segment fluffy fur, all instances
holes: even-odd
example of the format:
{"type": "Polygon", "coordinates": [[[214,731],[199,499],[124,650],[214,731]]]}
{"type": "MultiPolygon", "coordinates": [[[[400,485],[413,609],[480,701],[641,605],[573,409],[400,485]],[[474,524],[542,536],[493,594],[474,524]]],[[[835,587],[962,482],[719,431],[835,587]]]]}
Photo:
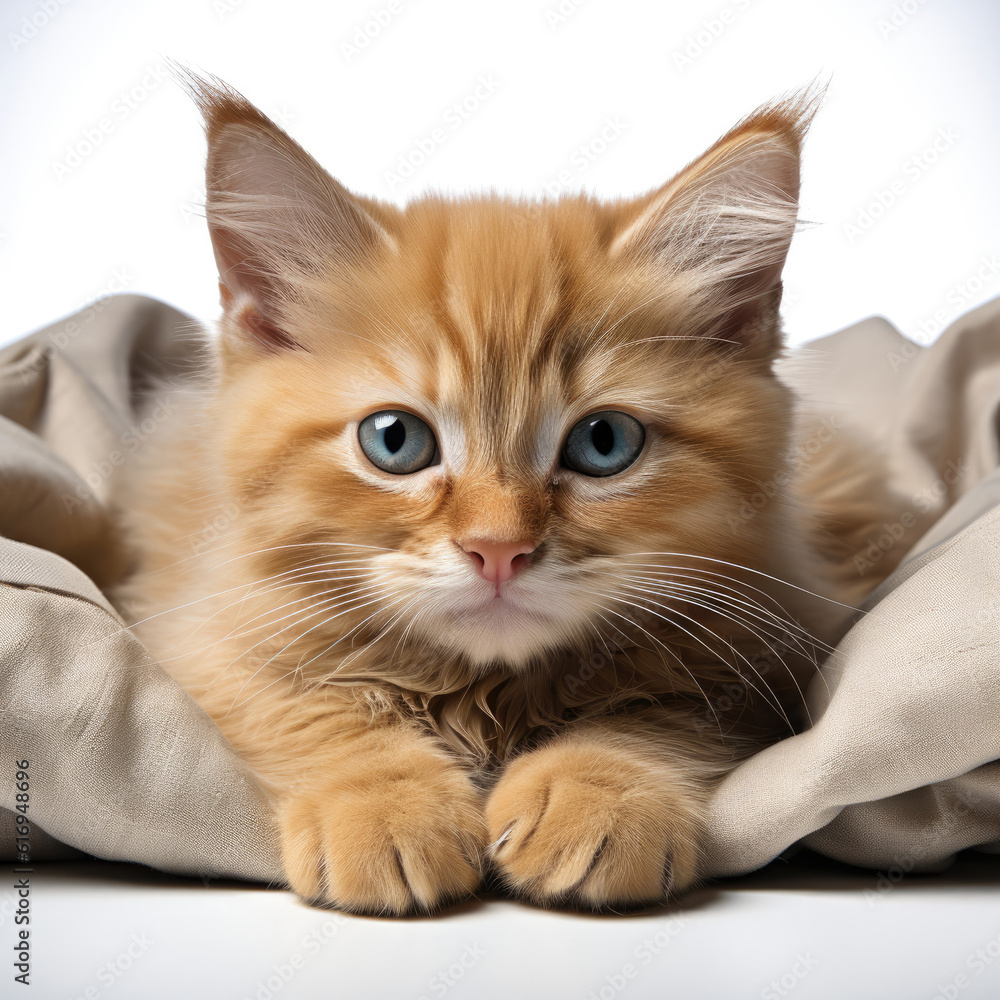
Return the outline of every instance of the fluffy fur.
{"type": "Polygon", "coordinates": [[[663,187],[639,198],[607,203],[582,195],[538,202],[489,195],[450,199],[429,194],[401,208],[349,193],[279,128],[229,87],[191,76],[188,83],[205,116],[209,148],[207,216],[219,269],[224,315],[198,381],[123,496],[136,570],[117,595],[150,650],[208,711],[274,797],[288,882],[303,897],[359,911],[397,914],[430,909],[473,892],[490,866],[512,891],[538,903],[622,907],[658,901],[696,881],[704,806],[714,784],[739,760],[801,721],[802,689],[846,619],[839,565],[876,513],[843,497],[831,512],[794,482],[745,519],[745,498],[788,473],[794,399],[772,370],[780,351],[780,272],[796,225],[800,144],[816,104],[809,93],[768,105],[747,118],[663,187]],[[576,421],[603,408],[629,412],[647,429],[642,455],[618,475],[592,479],[559,464],[564,439],[576,421]],[[360,450],[357,426],[368,414],[388,408],[412,411],[435,430],[441,461],[409,476],[382,472],[360,450]],[[476,539],[531,548],[513,580],[488,582],[466,550],[476,539]]]}

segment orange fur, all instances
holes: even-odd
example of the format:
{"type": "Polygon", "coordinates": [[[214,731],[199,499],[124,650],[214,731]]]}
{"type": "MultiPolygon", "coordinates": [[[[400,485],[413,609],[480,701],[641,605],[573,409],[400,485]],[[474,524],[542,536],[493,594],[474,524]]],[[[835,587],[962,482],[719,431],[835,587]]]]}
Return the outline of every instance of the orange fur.
{"type": "Polygon", "coordinates": [[[793,723],[822,644],[835,639],[848,613],[834,599],[836,568],[814,543],[810,511],[778,495],[746,525],[737,517],[743,498],[786,468],[793,399],[771,369],[780,349],[780,271],[795,226],[799,146],[816,102],[804,94],[751,115],[663,188],[636,199],[605,203],[581,195],[537,203],[493,195],[451,199],[428,195],[402,209],[350,194],[243,98],[218,82],[187,81],[206,117],[209,146],[207,215],[219,266],[224,312],[210,368],[170,428],[164,428],[125,504],[138,570],[117,596],[133,609],[141,638],[216,721],[274,796],[289,884],[304,897],[363,911],[403,913],[474,892],[487,862],[530,900],[598,907],[654,902],[696,880],[703,806],[713,784],[729,767],[793,723]],[[582,417],[608,408],[629,414],[645,425],[646,441],[635,463],[612,477],[592,478],[559,465],[566,432],[582,417]],[[385,408],[410,411],[434,429],[441,458],[420,472],[395,476],[368,462],[357,439],[360,420],[385,408]],[[530,565],[501,586],[477,576],[469,542],[530,548],[530,565]],[[228,512],[210,549],[197,543],[219,510],[228,512]]]}

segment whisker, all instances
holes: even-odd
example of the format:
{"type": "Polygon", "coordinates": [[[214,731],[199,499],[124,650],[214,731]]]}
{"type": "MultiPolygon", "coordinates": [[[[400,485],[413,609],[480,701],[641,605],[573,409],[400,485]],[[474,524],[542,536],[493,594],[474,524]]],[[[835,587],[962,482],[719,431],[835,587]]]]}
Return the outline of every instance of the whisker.
{"type": "MultiPolygon", "coordinates": [[[[351,653],[335,667],[331,674],[323,679],[327,682],[332,681],[346,666],[354,658],[368,651],[387,635],[391,629],[402,617],[405,613],[419,601],[422,595],[418,594],[410,602],[397,612],[393,616],[387,624],[377,636],[351,653]]],[[[411,619],[402,635],[398,639],[392,655],[387,662],[391,661],[398,651],[400,643],[405,637],[413,623],[419,615],[419,613],[411,619]]]]}
{"type": "MultiPolygon", "coordinates": [[[[234,697],[234,702],[229,711],[236,707],[236,700],[249,683],[254,679],[279,656],[292,646],[301,641],[304,637],[317,629],[326,625],[331,621],[349,612],[360,610],[360,608],[365,607],[378,602],[379,598],[375,598],[374,600],[363,603],[355,607],[350,607],[327,618],[308,629],[296,637],[288,643],[280,650],[261,665],[244,683],[234,697]]],[[[345,637],[343,636],[325,650],[308,661],[304,664],[299,664],[295,670],[301,669],[301,667],[306,666],[313,662],[325,653],[345,637]]],[[[234,660],[223,670],[227,669],[236,661],[234,660]]],[[[394,593],[390,589],[389,594],[394,593]]],[[[373,615],[364,621],[368,621],[373,615]]],[[[375,614],[379,613],[376,610],[375,614]]],[[[250,648],[256,648],[256,646],[250,648]]],[[[247,655],[245,653],[241,655],[247,655]]]]}
{"type": "MultiPolygon", "coordinates": [[[[258,627],[237,633],[230,632],[218,639],[196,650],[188,650],[171,657],[162,658],[160,662],[165,663],[201,653],[221,644],[259,632],[264,625],[273,626],[289,618],[296,619],[288,625],[271,633],[252,646],[245,650],[223,668],[222,673],[239,659],[276,636],[302,622],[322,612],[323,605],[341,606],[349,603],[357,597],[366,595],[357,592],[339,604],[335,603],[337,599],[332,597],[314,601],[314,603],[271,622],[267,622],[258,627]],[[321,608],[321,610],[306,614],[315,608],[321,608]]],[[[368,591],[375,589],[374,587],[363,588],[368,591]]],[[[319,595],[313,595],[314,599],[319,595]]]]}
{"type": "MultiPolygon", "coordinates": [[[[232,608],[245,605],[249,600],[277,593],[282,590],[314,585],[321,586],[328,583],[346,584],[337,589],[347,589],[346,582],[370,578],[375,574],[375,570],[334,577],[327,576],[325,570],[312,570],[309,575],[324,574],[313,580],[304,576],[282,584],[276,584],[262,590],[246,594],[220,608],[202,620],[193,631],[188,634],[188,638],[192,637],[214,618],[232,608]]],[[[296,604],[333,591],[328,590],[315,592],[279,606],[240,624],[241,628],[260,618],[296,604]]],[[[227,637],[235,637],[234,633],[230,632],[227,637]]]]}
{"type": "Polygon", "coordinates": [[[746,629],[763,641],[772,652],[776,652],[766,642],[764,637],[778,641],[784,638],[765,630],[762,626],[754,627],[752,621],[743,615],[751,613],[732,609],[721,597],[687,585],[672,585],[666,581],[657,586],[641,586],[630,577],[621,577],[628,589],[664,597],[677,597],[687,604],[694,605],[715,613],[746,629]],[[714,600],[719,603],[707,603],[714,600]]]}
{"type": "MultiPolygon", "coordinates": [[[[124,627],[129,630],[163,615],[170,614],[241,589],[251,588],[258,585],[283,578],[299,572],[308,572],[312,570],[300,566],[248,583],[242,583],[226,589],[168,609],[149,616],[124,627]]],[[[325,565],[333,565],[337,563],[318,563],[312,568],[319,568],[325,565]]]]}
{"type": "MultiPolygon", "coordinates": [[[[268,689],[276,683],[290,676],[300,675],[304,678],[304,674],[303,667],[308,665],[310,663],[314,660],[309,660],[304,665],[300,657],[299,661],[293,669],[284,673],[280,675],[271,682],[255,692],[245,700],[242,705],[248,704],[247,703],[259,694],[268,689]]],[[[362,622],[355,626],[342,636],[336,641],[338,642],[345,638],[349,636],[362,626],[379,612],[377,610],[375,613],[362,621],[362,622]]],[[[323,655],[331,649],[333,645],[336,645],[336,642],[319,654],[312,659],[316,659],[323,655]]],[[[321,679],[314,682],[313,687],[317,687],[321,683],[321,679]]],[[[394,593],[398,593],[398,591],[390,592],[390,596],[394,593]]],[[[246,683],[253,679],[252,676],[246,683]]],[[[259,673],[259,670],[253,675],[256,676],[256,673],[259,673]]],[[[232,711],[232,707],[231,705],[230,711],[232,711]]],[[[238,698],[238,696],[239,692],[236,694],[238,698]]],[[[243,687],[239,690],[242,691],[243,687]]],[[[333,619],[327,619],[328,621],[333,619]]],[[[244,688],[246,686],[244,683],[244,688]]]]}
{"type": "Polygon", "coordinates": [[[305,579],[298,579],[292,582],[272,587],[266,590],[246,595],[222,609],[217,613],[240,604],[244,604],[249,600],[265,596],[284,589],[314,585],[322,585],[327,583],[343,585],[327,590],[311,591],[304,596],[276,607],[272,607],[268,611],[242,622],[239,627],[244,627],[259,619],[299,603],[313,599],[322,595],[352,588],[349,582],[370,579],[376,574],[376,570],[348,575],[333,577],[321,577],[315,580],[305,579]]]}
{"type": "Polygon", "coordinates": [[[740,609],[735,611],[731,605],[747,603],[734,598],[714,592],[709,588],[674,582],[669,579],[659,579],[651,580],[647,577],[635,577],[616,574],[617,579],[625,580],[634,585],[641,584],[655,584],[648,592],[664,594],[669,593],[680,597],[689,602],[709,610],[715,611],[748,628],[752,628],[751,623],[746,616],[781,630],[782,635],[775,635],[770,632],[764,632],[768,637],[780,641],[787,639],[794,643],[802,654],[809,658],[818,669],[814,651],[807,648],[806,644],[787,627],[790,623],[773,615],[769,618],[764,618],[750,610],[740,609]],[[703,599],[718,602],[717,604],[708,604],[689,596],[692,592],[703,599]]]}
{"type": "MultiPolygon", "coordinates": [[[[680,576],[684,575],[682,571],[691,571],[690,579],[715,587],[724,586],[715,582],[715,578],[727,580],[760,594],[773,603],[784,613],[784,608],[774,597],[763,590],[729,575],[694,567],[676,567],[668,565],[634,563],[630,565],[654,567],[659,571],[658,578],[680,576]],[[701,574],[714,578],[708,581],[695,574],[701,574]]],[[[829,654],[833,653],[835,648],[815,636],[794,619],[784,614],[776,614],[760,602],[753,599],[749,593],[741,594],[764,614],[769,616],[792,636],[796,633],[811,646],[819,647],[829,654]]]]}
{"type": "MultiPolygon", "coordinates": [[[[300,669],[311,664],[316,660],[325,655],[337,645],[345,639],[349,637],[369,621],[380,613],[388,608],[396,605],[407,598],[402,597],[397,600],[378,609],[365,619],[325,648],[325,649],[304,663],[299,664],[296,669],[300,669]]],[[[340,666],[338,663],[338,667],[334,668],[333,674],[339,670],[340,666]]],[[[400,589],[398,589],[392,593],[399,593],[400,589]]],[[[362,647],[358,652],[362,652],[365,647],[362,647]]]]}
{"type": "MultiPolygon", "coordinates": [[[[207,566],[205,570],[214,571],[239,560],[274,551],[297,548],[334,547],[343,548],[368,549],[384,552],[398,552],[398,548],[389,548],[362,543],[319,541],[292,543],[243,552],[224,561],[207,566]]],[[[151,575],[156,575],[166,572],[193,560],[202,558],[203,553],[196,553],[175,561],[154,571],[151,575]]]]}
{"type": "MultiPolygon", "coordinates": [[[[793,638],[793,632],[799,632],[807,639],[810,646],[818,646],[829,652],[833,652],[834,647],[815,637],[806,629],[789,617],[777,614],[749,595],[733,587],[704,579],[696,574],[700,573],[740,583],[736,578],[695,568],[687,573],[688,567],[665,566],[662,573],[637,573],[633,579],[645,579],[657,581],[672,581],[679,578],[692,580],[716,590],[721,589],[738,596],[730,598],[717,593],[719,599],[732,600],[756,609],[771,619],[776,627],[780,627],[793,638]]],[[[750,587],[761,593],[765,593],[758,588],[750,587]]]]}
{"type": "MultiPolygon", "coordinates": [[[[606,652],[610,662],[614,662],[614,656],[607,644],[606,639],[597,626],[591,623],[590,628],[600,641],[606,652]]],[[[598,617],[617,632],[628,642],[630,638],[624,631],[620,629],[602,615],[599,614],[598,617]]],[[[625,648],[621,648],[619,655],[624,655],[635,672],[635,664],[625,648]]],[[[671,688],[674,692],[673,678],[668,674],[668,678],[671,683],[671,688]]]]}
{"type": "MultiPolygon", "coordinates": [[[[620,612],[602,605],[598,605],[602,610],[622,619],[645,634],[674,658],[682,669],[686,672],[700,693],[714,718],[721,734],[723,730],[721,722],[715,710],[713,703],[696,677],[680,656],[671,649],[656,636],[639,624],[620,612]]],[[[590,593],[600,596],[608,596],[592,590],[590,593]]],[[[639,605],[626,601],[630,606],[642,608],[639,605]]]]}
{"type": "Polygon", "coordinates": [[[705,560],[735,568],[761,576],[809,595],[853,611],[861,611],[856,606],[842,603],[767,573],[744,565],[713,557],[681,552],[631,552],[626,555],[649,556],[675,556],[705,560]]]}
{"type": "MultiPolygon", "coordinates": [[[[719,651],[712,648],[706,642],[676,621],[631,600],[625,595],[616,593],[609,596],[628,604],[645,610],[683,632],[706,649],[714,657],[720,659],[719,651]]],[[[671,611],[702,627],[746,662],[750,669],[759,674],[748,659],[731,643],[716,634],[705,625],[674,609],[668,608],[655,602],[648,602],[654,605],[671,611]]],[[[783,709],[778,698],[766,683],[761,679],[776,702],[774,706],[792,730],[795,730],[783,709]]],[[[755,686],[753,682],[740,673],[737,667],[732,669],[740,676],[769,703],[767,696],[755,686]]]]}
{"type": "MultiPolygon", "coordinates": [[[[656,606],[680,615],[694,624],[704,629],[711,635],[727,645],[742,659],[743,659],[760,679],[762,683],[774,699],[775,706],[791,729],[795,729],[785,713],[778,696],[764,678],[762,674],[744,654],[732,643],[717,634],[704,623],[676,609],[655,602],[651,602],[656,606]]],[[[779,664],[785,669],[795,686],[808,716],[808,709],[804,695],[793,672],[780,655],[757,631],[750,626],[733,618],[732,620],[740,624],[758,638],[771,652],[776,658],[779,664]]],[[[631,589],[641,589],[627,585],[631,589]]],[[[740,676],[744,676],[741,672],[737,670],[740,676]]],[[[644,590],[645,593],[651,593],[647,590],[644,590]]],[[[710,610],[718,610],[711,607],[710,610]]]]}

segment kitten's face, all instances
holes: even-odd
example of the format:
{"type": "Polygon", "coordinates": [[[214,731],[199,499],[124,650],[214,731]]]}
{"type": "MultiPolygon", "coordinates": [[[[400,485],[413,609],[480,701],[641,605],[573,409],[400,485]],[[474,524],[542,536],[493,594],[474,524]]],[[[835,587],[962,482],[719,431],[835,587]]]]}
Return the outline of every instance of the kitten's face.
{"type": "MultiPolygon", "coordinates": [[[[788,399],[772,373],[780,267],[794,221],[792,123],[779,138],[772,110],[763,133],[690,168],[694,178],[632,202],[603,205],[585,197],[538,205],[495,198],[425,199],[399,210],[328,188],[298,148],[276,150],[273,129],[228,106],[239,142],[226,139],[225,94],[214,93],[209,209],[227,304],[219,407],[226,470],[240,499],[247,550],[268,550],[261,564],[269,574],[321,559],[346,561],[325,571],[352,579],[358,596],[317,630],[332,641],[352,628],[376,629],[391,646],[404,636],[465,657],[474,666],[501,661],[518,667],[560,645],[599,633],[611,641],[628,623],[650,566],[700,566],[682,553],[758,565],[769,541],[768,517],[755,518],[753,535],[741,528],[741,499],[776,472],[787,441],[788,399]],[[246,179],[248,162],[257,164],[266,189],[283,170],[299,175],[298,187],[336,226],[314,225],[300,201],[248,230],[229,210],[234,178],[246,179]],[[751,227],[767,196],[775,200],[767,226],[751,227]],[[742,217],[728,204],[741,196],[749,207],[742,217]],[[264,149],[246,158],[256,130],[264,149]]],[[[665,606],[682,606],[676,595],[655,597],[665,606]]],[[[656,631],[656,607],[643,628],[656,631]]]]}

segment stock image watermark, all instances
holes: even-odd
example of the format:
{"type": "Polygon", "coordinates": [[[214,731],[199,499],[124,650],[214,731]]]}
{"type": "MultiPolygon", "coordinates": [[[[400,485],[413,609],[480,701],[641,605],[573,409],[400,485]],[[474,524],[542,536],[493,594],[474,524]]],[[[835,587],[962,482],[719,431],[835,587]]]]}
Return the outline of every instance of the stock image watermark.
{"type": "Polygon", "coordinates": [[[783,467],[767,480],[759,483],[759,489],[743,497],[736,512],[727,514],[728,527],[735,532],[740,531],[776,498],[789,496],[788,491],[809,462],[834,440],[843,427],[843,419],[834,413],[821,418],[808,436],[794,444],[785,455],[783,467]]]}
{"type": "Polygon", "coordinates": [[[139,451],[152,434],[172,416],[178,404],[171,394],[158,399],[142,419],[131,424],[118,438],[120,447],[113,449],[102,458],[91,460],[88,470],[83,474],[82,479],[73,492],[64,492],[61,497],[65,510],[70,513],[90,501],[93,495],[112,475],[117,468],[125,464],[129,457],[139,451]]]}
{"type": "Polygon", "coordinates": [[[715,15],[704,19],[698,29],[687,36],[682,47],[673,52],[674,67],[681,73],[692,66],[739,18],[751,6],[751,0],[734,0],[734,2],[719,9],[715,15]]]}
{"type": "Polygon", "coordinates": [[[52,355],[64,350],[83,333],[89,326],[104,310],[108,301],[108,297],[126,291],[134,279],[123,267],[114,269],[110,280],[98,293],[96,297],[82,304],[71,318],[55,329],[48,332],[46,336],[47,342],[30,361],[19,366],[19,376],[22,382],[29,381],[49,364],[52,355]]]}
{"type": "Polygon", "coordinates": [[[347,917],[339,913],[334,913],[324,920],[301,939],[298,948],[287,957],[285,961],[273,964],[266,974],[255,983],[254,992],[241,994],[241,1000],[272,1000],[282,992],[295,977],[308,963],[308,959],[316,956],[329,946],[336,937],[341,927],[348,922],[347,917]]]}
{"type": "MultiPolygon", "coordinates": [[[[206,204],[207,194],[205,186],[196,189],[192,189],[188,199],[177,203],[177,210],[183,221],[187,224],[194,222],[200,225],[206,225],[206,204]]],[[[286,104],[280,105],[262,105],[261,110],[276,124],[286,131],[298,120],[298,113],[286,104]]]]}
{"type": "Polygon", "coordinates": [[[484,74],[479,77],[475,86],[463,97],[456,101],[444,111],[441,124],[436,126],[415,141],[408,150],[400,154],[394,168],[382,174],[390,192],[409,181],[419,169],[448,141],[449,137],[459,130],[493,97],[501,84],[492,74],[484,74]]]}
{"type": "Polygon", "coordinates": [[[924,8],[929,0],[902,0],[898,3],[894,3],[887,13],[876,21],[876,25],[883,40],[890,38],[898,32],[910,21],[912,17],[924,8]]]}
{"type": "Polygon", "coordinates": [[[891,859],[892,863],[877,871],[874,888],[865,888],[861,894],[868,908],[872,908],[887,898],[904,879],[917,868],[920,863],[929,857],[935,860],[942,852],[951,853],[948,846],[958,825],[971,811],[971,806],[966,799],[952,789],[944,799],[942,791],[941,803],[947,805],[931,822],[922,827],[909,850],[900,852],[891,859]]]}
{"type": "Polygon", "coordinates": [[[556,197],[565,191],[575,187],[580,176],[584,173],[611,148],[616,144],[629,125],[619,115],[612,115],[605,118],[599,131],[593,136],[575,148],[569,156],[567,165],[559,170],[553,179],[543,184],[544,192],[551,197],[556,197]]]}
{"type": "Polygon", "coordinates": [[[8,42],[14,52],[20,52],[50,24],[72,0],[38,0],[32,13],[24,15],[18,23],[17,30],[8,32],[8,42]]]}
{"type": "Polygon", "coordinates": [[[604,976],[604,982],[599,987],[588,992],[586,1000],[613,1000],[625,991],[632,982],[639,979],[644,969],[652,965],[656,959],[664,953],[688,925],[688,920],[682,916],[676,915],[666,920],[660,929],[648,935],[634,948],[631,961],[624,963],[615,971],[604,976]]]}
{"type": "Polygon", "coordinates": [[[487,955],[486,951],[477,941],[472,944],[466,944],[461,954],[445,969],[439,971],[429,979],[427,985],[429,994],[421,994],[418,1000],[431,1000],[431,997],[442,998],[452,989],[463,981],[467,973],[477,965],[487,955]]]}
{"type": "Polygon", "coordinates": [[[957,972],[947,983],[936,983],[936,992],[930,1000],[958,1000],[962,993],[974,985],[978,979],[994,966],[1000,959],[1000,929],[998,932],[974,949],[966,958],[964,966],[968,971],[957,972]]]}
{"type": "Polygon", "coordinates": [[[243,6],[246,0],[213,0],[212,7],[218,19],[223,20],[231,14],[243,6]]]}
{"type": "Polygon", "coordinates": [[[52,161],[51,166],[56,179],[63,180],[70,175],[92,155],[122,123],[129,119],[161,85],[171,79],[169,71],[163,62],[145,67],[144,75],[133,84],[119,93],[111,102],[106,113],[83,130],[78,137],[67,144],[61,158],[52,161]]]}
{"type": "Polygon", "coordinates": [[[876,190],[870,200],[856,210],[853,220],[842,224],[842,229],[849,244],[853,244],[874,227],[876,223],[912,189],[914,184],[922,178],[961,137],[953,127],[943,127],[938,129],[934,137],[919,150],[904,160],[897,174],[884,185],[876,190]]]}
{"type": "MultiPolygon", "coordinates": [[[[559,679],[559,688],[562,697],[573,700],[581,690],[586,694],[590,682],[607,672],[616,668],[616,657],[624,652],[625,647],[614,640],[604,640],[599,648],[596,644],[586,656],[576,656],[575,669],[563,674],[559,679]]],[[[650,609],[639,606],[632,607],[628,616],[622,615],[621,620],[626,623],[626,628],[634,628],[646,634],[664,620],[650,609]]],[[[619,639],[625,638],[626,633],[620,629],[619,639]]]]}
{"type": "Polygon", "coordinates": [[[69,1000],[99,1000],[133,969],[137,962],[146,955],[153,943],[145,933],[136,932],[131,935],[129,942],[112,958],[101,964],[93,975],[94,982],[73,995],[69,1000]]]}
{"type": "Polygon", "coordinates": [[[191,548],[195,554],[201,553],[212,546],[228,534],[229,530],[239,518],[241,510],[239,506],[231,501],[220,506],[214,516],[201,529],[191,536],[191,548]]]}
{"type": "Polygon", "coordinates": [[[789,995],[799,984],[819,963],[809,952],[803,953],[799,952],[794,958],[793,962],[786,972],[774,979],[760,991],[760,997],[764,1000],[778,1000],[789,995]]]}
{"type": "Polygon", "coordinates": [[[863,576],[901,543],[912,538],[912,530],[925,522],[921,516],[931,512],[944,501],[950,490],[967,474],[969,467],[967,462],[950,459],[938,479],[912,494],[909,508],[905,509],[892,521],[883,521],[878,534],[870,536],[862,549],[853,555],[853,563],[859,576],[863,576]]]}
{"type": "Polygon", "coordinates": [[[545,9],[545,20],[551,30],[564,24],[589,2],[589,0],[562,0],[557,4],[545,9]]]}
{"type": "Polygon", "coordinates": [[[14,945],[14,981],[20,985],[31,986],[31,889],[30,878],[34,871],[31,865],[31,833],[28,815],[30,804],[30,760],[22,759],[15,762],[14,787],[15,846],[17,866],[13,868],[13,888],[17,901],[13,916],[16,930],[16,939],[14,945]]]}
{"type": "Polygon", "coordinates": [[[913,343],[907,343],[898,349],[887,352],[886,359],[892,371],[896,373],[921,352],[921,348],[931,344],[948,324],[957,318],[983,291],[1000,273],[1000,257],[994,253],[981,257],[976,268],[968,277],[957,283],[945,293],[943,298],[946,305],[937,308],[931,316],[919,323],[917,329],[911,336],[913,343]]]}
{"type": "Polygon", "coordinates": [[[364,21],[355,26],[348,39],[340,43],[340,51],[348,65],[369,48],[410,4],[402,0],[389,0],[384,6],[373,9],[364,21]]]}

